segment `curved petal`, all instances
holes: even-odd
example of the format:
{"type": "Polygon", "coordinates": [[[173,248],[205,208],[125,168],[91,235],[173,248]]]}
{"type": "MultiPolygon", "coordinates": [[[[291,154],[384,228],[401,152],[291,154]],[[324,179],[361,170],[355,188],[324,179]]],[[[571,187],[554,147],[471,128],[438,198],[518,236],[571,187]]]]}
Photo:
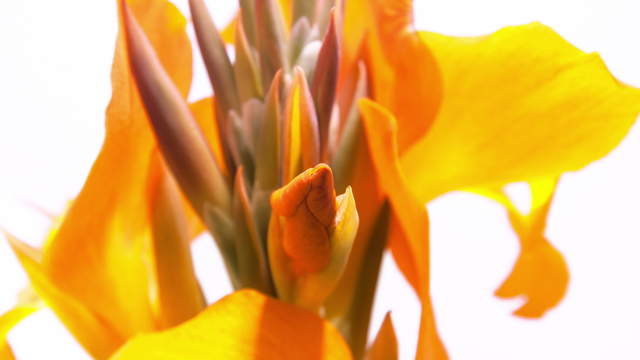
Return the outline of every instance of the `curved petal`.
{"type": "Polygon", "coordinates": [[[412,144],[426,134],[435,118],[442,99],[442,79],[435,59],[431,51],[416,32],[411,29],[413,11],[412,0],[376,0],[372,6],[376,24],[370,31],[366,44],[368,52],[366,56],[370,71],[372,98],[394,114],[398,123],[397,138],[400,155],[412,144]]]}
{"type": "MultiPolygon", "coordinates": [[[[146,197],[152,153],[155,143],[143,108],[130,72],[121,20],[112,73],[113,95],[106,114],[106,138],[101,151],[81,192],[69,210],[55,238],[47,245],[43,256],[42,269],[52,284],[90,312],[98,314],[114,328],[120,338],[125,338],[142,331],[156,328],[156,319],[149,299],[150,283],[148,276],[150,236],[149,201],[146,197]]],[[[132,0],[127,2],[147,33],[163,64],[184,96],[189,90],[191,78],[191,47],[185,30],[186,20],[172,4],[163,0],[132,0]]]]}
{"type": "Polygon", "coordinates": [[[226,359],[283,359],[309,359],[313,360],[330,359],[350,359],[351,355],[348,348],[335,328],[330,324],[313,313],[268,297],[252,290],[243,290],[225,297],[214,304],[193,319],[175,328],[162,332],[140,336],[130,341],[114,355],[113,360],[138,359],[226,359]]]}
{"type": "Polygon", "coordinates": [[[371,154],[379,179],[379,183],[384,192],[388,195],[395,212],[397,223],[391,239],[391,249],[398,264],[420,298],[422,303],[422,314],[417,355],[417,359],[446,359],[447,355],[436,329],[430,297],[429,278],[429,236],[428,217],[425,205],[410,192],[398,158],[397,125],[394,117],[388,110],[376,103],[366,99],[360,101],[360,109],[364,122],[371,154]],[[407,273],[409,269],[416,271],[407,273]]]}
{"type": "Polygon", "coordinates": [[[0,359],[5,360],[14,360],[15,358],[12,350],[8,343],[6,338],[9,331],[25,318],[40,308],[35,305],[24,304],[26,305],[18,305],[1,315],[0,316],[0,359]]]}
{"type": "Polygon", "coordinates": [[[68,295],[48,278],[39,260],[39,252],[13,237],[7,234],[9,242],[20,263],[25,270],[34,289],[44,301],[56,314],[83,347],[93,356],[99,359],[105,359],[125,341],[110,326],[107,321],[91,310],[73,297],[68,295]]]}
{"type": "Polygon", "coordinates": [[[539,177],[558,175],[563,172],[576,170],[604,156],[620,142],[636,119],[640,108],[640,91],[620,83],[610,74],[600,58],[594,54],[586,54],[569,44],[548,27],[535,23],[527,25],[504,28],[491,35],[473,38],[458,38],[430,33],[421,33],[423,39],[432,50],[442,70],[444,85],[443,102],[436,120],[428,135],[415,144],[402,158],[402,165],[416,195],[425,201],[450,190],[476,186],[497,185],[539,177]]]}
{"type": "Polygon", "coordinates": [[[530,211],[526,214],[521,213],[507,196],[501,191],[478,191],[479,193],[495,200],[504,206],[514,230],[519,239],[520,253],[510,275],[496,291],[495,295],[501,298],[509,298],[521,296],[525,297],[526,301],[514,314],[522,317],[537,318],[542,316],[562,300],[567,290],[569,278],[568,266],[562,255],[549,241],[545,236],[546,224],[551,204],[558,182],[555,178],[536,179],[528,184],[531,191],[532,203],[530,211]]]}

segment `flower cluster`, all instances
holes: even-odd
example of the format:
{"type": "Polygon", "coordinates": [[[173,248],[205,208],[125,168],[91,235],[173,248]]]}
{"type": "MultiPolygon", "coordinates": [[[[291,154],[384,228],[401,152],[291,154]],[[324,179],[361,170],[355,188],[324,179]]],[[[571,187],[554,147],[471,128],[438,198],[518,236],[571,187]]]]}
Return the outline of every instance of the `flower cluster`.
{"type": "MultiPolygon", "coordinates": [[[[186,100],[192,77],[192,53],[184,16],[167,0],[119,0],[119,32],[112,71],[113,95],[106,114],[107,132],[103,147],[81,192],[55,226],[43,249],[35,249],[6,234],[39,297],[52,309],[87,352],[99,359],[181,358],[196,359],[397,359],[397,341],[388,315],[372,344],[367,344],[371,311],[383,252],[388,249],[422,303],[417,359],[445,359],[448,355],[436,329],[429,279],[429,221],[425,204],[448,191],[465,190],[483,195],[503,205],[520,243],[520,255],[510,275],[496,292],[499,297],[526,296],[526,303],[514,313],[523,317],[540,317],[563,299],[569,275],[564,259],[544,234],[554,192],[562,173],[577,170],[607,154],[622,140],[640,112],[640,91],[614,80],[598,56],[581,52],[540,23],[510,27],[480,38],[457,38],[413,29],[411,0],[239,0],[239,13],[223,31],[214,24],[203,0],[189,0],[190,16],[214,95],[190,104],[186,100]],[[191,240],[206,230],[213,236],[235,292],[207,306],[195,274],[190,249],[191,240]],[[532,205],[529,213],[521,213],[502,189],[507,183],[526,182],[531,189],[532,205]]],[[[36,309],[28,301],[0,318],[0,355],[12,353],[3,340],[9,328],[36,309]]]]}

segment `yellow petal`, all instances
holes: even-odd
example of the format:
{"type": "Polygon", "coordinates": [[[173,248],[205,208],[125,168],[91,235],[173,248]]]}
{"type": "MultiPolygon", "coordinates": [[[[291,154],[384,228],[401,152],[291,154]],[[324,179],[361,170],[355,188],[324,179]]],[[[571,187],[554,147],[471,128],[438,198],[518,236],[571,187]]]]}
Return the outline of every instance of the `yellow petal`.
{"type": "Polygon", "coordinates": [[[442,70],[444,85],[443,101],[437,118],[429,133],[402,156],[402,166],[416,196],[425,201],[450,190],[476,186],[497,185],[539,177],[558,175],[563,172],[576,170],[604,156],[619,143],[634,122],[640,109],[640,91],[620,83],[610,74],[597,54],[586,54],[569,44],[548,27],[535,23],[527,25],[505,28],[489,36],[470,38],[458,38],[429,33],[421,33],[424,40],[432,50],[442,70]]]}
{"type": "Polygon", "coordinates": [[[56,314],[84,348],[94,357],[100,359],[106,358],[118,348],[124,341],[110,326],[106,320],[66,293],[49,279],[38,259],[39,255],[37,251],[8,234],[9,242],[14,252],[25,270],[34,289],[44,301],[56,314]]]}
{"type": "Polygon", "coordinates": [[[387,313],[375,339],[374,342],[369,350],[365,359],[368,360],[397,360],[398,356],[398,347],[397,340],[392,320],[389,313],[387,313]]]}
{"type": "MultiPolygon", "coordinates": [[[[55,238],[46,248],[43,256],[42,271],[50,283],[74,300],[74,305],[99,316],[113,327],[120,337],[127,337],[141,331],[154,329],[156,324],[149,298],[148,262],[150,234],[147,189],[151,154],[155,144],[129,69],[122,26],[117,42],[112,74],[113,95],[106,114],[106,138],[101,151],[81,192],[71,207],[55,238]]],[[[184,96],[190,87],[191,73],[191,47],[185,30],[186,21],[176,8],[167,1],[133,0],[127,2],[148,35],[165,68],[184,96]]]]}
{"type": "Polygon", "coordinates": [[[236,14],[228,24],[221,30],[220,34],[223,41],[227,44],[233,44],[235,39],[236,34],[235,33],[238,20],[238,14],[236,14]]]}
{"type": "Polygon", "coordinates": [[[390,245],[401,270],[413,286],[422,303],[422,314],[417,355],[418,359],[447,359],[446,351],[437,333],[430,297],[429,276],[429,225],[427,212],[424,204],[410,192],[398,159],[397,126],[395,119],[391,113],[380,105],[369,100],[360,100],[360,108],[365,126],[370,151],[379,179],[379,183],[383,190],[388,195],[395,212],[397,223],[393,232],[390,245]],[[396,256],[399,251],[403,256],[396,256]],[[410,270],[414,272],[404,273],[410,270]]]}
{"type": "Polygon", "coordinates": [[[21,321],[40,308],[37,305],[25,304],[23,305],[18,305],[1,315],[0,316],[0,360],[13,360],[15,358],[6,338],[9,331],[21,321]]]}
{"type": "Polygon", "coordinates": [[[130,341],[112,358],[113,360],[138,359],[226,359],[230,360],[261,359],[315,359],[351,359],[349,350],[340,335],[334,327],[313,313],[273,299],[252,290],[243,290],[225,297],[191,320],[175,328],[162,332],[140,336],[130,341]]]}
{"type": "Polygon", "coordinates": [[[519,240],[520,248],[520,253],[510,275],[496,291],[496,296],[503,298],[509,298],[521,296],[525,298],[524,304],[513,313],[516,315],[529,318],[539,318],[560,302],[566,293],[569,279],[569,273],[567,265],[561,253],[553,247],[545,235],[546,223],[554,193],[558,182],[555,178],[533,180],[528,184],[531,190],[532,204],[529,213],[525,214],[520,212],[503,192],[479,192],[503,204],[506,210],[513,228],[519,240]]]}

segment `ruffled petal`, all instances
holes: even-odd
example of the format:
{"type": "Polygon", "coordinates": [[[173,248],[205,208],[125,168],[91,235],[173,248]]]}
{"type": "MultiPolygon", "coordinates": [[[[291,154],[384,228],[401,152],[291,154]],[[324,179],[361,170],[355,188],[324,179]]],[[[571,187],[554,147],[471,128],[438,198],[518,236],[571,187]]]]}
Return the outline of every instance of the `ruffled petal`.
{"type": "Polygon", "coordinates": [[[527,25],[505,28],[489,36],[470,38],[459,38],[430,33],[421,33],[423,39],[432,50],[441,68],[444,84],[443,102],[436,120],[429,133],[402,156],[402,166],[415,194],[424,201],[451,190],[469,187],[495,185],[547,176],[557,176],[563,172],[577,170],[605,155],[620,142],[636,119],[640,108],[640,91],[618,82],[609,72],[598,55],[585,53],[572,46],[548,27],[535,23],[527,25]]]}
{"type": "Polygon", "coordinates": [[[557,178],[544,178],[532,181],[528,183],[531,193],[532,203],[530,211],[525,214],[518,210],[506,194],[500,190],[480,190],[476,192],[495,200],[505,207],[511,224],[519,240],[520,253],[509,276],[496,291],[495,295],[502,298],[525,297],[525,303],[514,312],[515,315],[528,318],[538,318],[557,305],[563,298],[567,290],[569,278],[568,266],[563,256],[549,241],[545,235],[547,219],[554,193],[558,183],[557,178]]]}
{"type": "Polygon", "coordinates": [[[113,360],[138,359],[226,359],[281,359],[310,359],[314,360],[329,359],[351,359],[349,349],[335,328],[330,324],[313,313],[271,298],[252,290],[243,290],[225,297],[212,305],[193,319],[175,328],[162,332],[140,336],[130,341],[114,355],[113,360]]]}

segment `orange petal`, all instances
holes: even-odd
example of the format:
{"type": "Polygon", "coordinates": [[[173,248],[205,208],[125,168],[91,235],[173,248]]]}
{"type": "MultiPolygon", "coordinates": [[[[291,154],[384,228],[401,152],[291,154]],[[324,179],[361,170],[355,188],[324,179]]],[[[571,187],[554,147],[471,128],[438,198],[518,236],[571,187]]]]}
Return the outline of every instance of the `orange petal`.
{"type": "Polygon", "coordinates": [[[448,358],[437,333],[431,305],[429,285],[429,223],[425,205],[411,194],[398,160],[397,127],[395,119],[391,113],[380,105],[366,99],[360,101],[360,108],[364,122],[371,154],[379,179],[379,183],[384,192],[388,195],[397,217],[399,228],[396,234],[401,233],[392,239],[390,244],[394,253],[401,252],[402,256],[395,257],[402,271],[412,270],[416,272],[404,274],[411,283],[422,302],[422,313],[417,358],[424,359],[441,359],[448,358]],[[397,248],[400,244],[401,250],[397,248]]]}
{"type": "MultiPolygon", "coordinates": [[[[107,111],[106,138],[101,151],[82,190],[71,207],[55,238],[45,249],[42,270],[51,285],[64,292],[65,298],[73,299],[73,305],[101,318],[114,328],[119,337],[124,338],[140,332],[154,329],[156,325],[149,298],[148,260],[150,241],[147,189],[151,152],[155,145],[145,114],[130,73],[122,27],[118,38],[112,73],[113,95],[107,111]]],[[[148,35],[165,68],[182,94],[186,96],[191,81],[191,49],[185,29],[186,21],[176,8],[167,1],[133,0],[128,3],[148,35]]],[[[107,345],[101,347],[101,355],[107,352],[107,345]]]]}
{"type": "Polygon", "coordinates": [[[38,258],[39,254],[36,250],[23,243],[14,237],[7,235],[11,246],[22,266],[25,270],[34,289],[44,301],[56,314],[84,348],[93,356],[99,359],[106,358],[118,348],[124,341],[105,319],[65,292],[48,278],[38,258]]]}
{"type": "Polygon", "coordinates": [[[428,134],[402,155],[402,166],[416,196],[425,201],[450,190],[470,187],[502,185],[506,183],[548,176],[557,176],[563,172],[577,170],[605,155],[618,144],[635,121],[640,109],[640,91],[625,85],[613,78],[600,58],[594,54],[586,54],[569,44],[548,27],[535,23],[527,25],[505,28],[489,36],[470,38],[459,38],[421,32],[424,40],[432,50],[441,68],[444,84],[443,102],[435,122],[428,134]]]}
{"type": "Polygon", "coordinates": [[[195,274],[190,248],[190,230],[184,210],[184,200],[179,191],[177,183],[162,160],[160,153],[156,150],[153,157],[149,183],[149,210],[152,234],[151,255],[153,293],[152,298],[154,309],[159,329],[174,326],[193,317],[205,307],[205,302],[195,274]]]}
{"type": "Polygon", "coordinates": [[[410,0],[355,0],[346,2],[344,14],[343,49],[339,87],[340,91],[349,91],[350,75],[354,74],[358,56],[364,56],[370,70],[369,79],[372,98],[396,115],[398,123],[398,142],[400,154],[404,152],[410,145],[425,135],[434,120],[442,98],[442,81],[438,67],[431,51],[412,28],[413,6],[410,0]]]}
{"type": "Polygon", "coordinates": [[[562,255],[545,237],[546,223],[554,193],[558,183],[555,178],[537,180],[528,183],[531,190],[532,205],[528,214],[521,213],[503,192],[483,193],[505,206],[512,226],[519,239],[520,247],[520,253],[510,275],[496,291],[495,295],[501,298],[524,297],[527,301],[513,313],[521,317],[535,318],[543,316],[546,312],[557,305],[565,295],[568,286],[569,276],[568,267],[562,255]]]}
{"type": "Polygon", "coordinates": [[[397,360],[398,356],[398,347],[397,340],[392,320],[391,321],[390,313],[387,313],[375,339],[374,342],[369,350],[365,359],[368,360],[397,360]]]}
{"type": "Polygon", "coordinates": [[[351,355],[341,336],[333,326],[313,313],[265,296],[253,290],[243,290],[225,297],[191,320],[175,328],[162,332],[140,336],[130,341],[114,356],[112,360],[137,359],[227,359],[231,360],[236,359],[309,359],[313,360],[330,359],[350,359],[351,355]]]}

